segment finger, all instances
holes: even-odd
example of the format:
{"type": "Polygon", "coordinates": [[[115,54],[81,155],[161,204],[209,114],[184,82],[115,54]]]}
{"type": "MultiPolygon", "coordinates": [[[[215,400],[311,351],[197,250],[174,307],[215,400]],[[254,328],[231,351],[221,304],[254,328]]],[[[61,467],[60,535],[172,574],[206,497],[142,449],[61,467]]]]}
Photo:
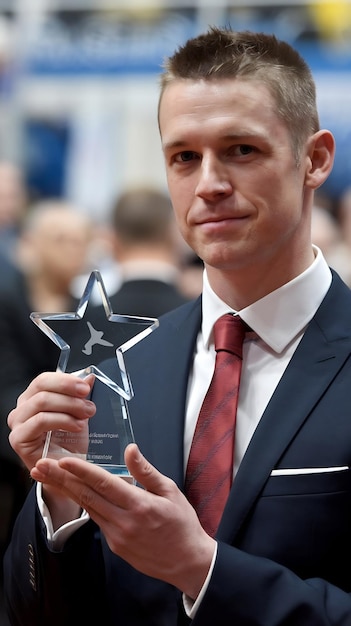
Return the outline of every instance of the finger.
{"type": "Polygon", "coordinates": [[[126,464],[130,472],[137,482],[141,484],[146,490],[157,495],[167,497],[173,489],[174,483],[157,470],[142,454],[136,444],[129,444],[125,451],[125,458],[126,464]]]}
{"type": "Polygon", "coordinates": [[[68,457],[57,462],[50,459],[41,459],[31,471],[32,478],[37,481],[75,502],[80,508],[85,510],[105,534],[109,535],[109,528],[113,535],[122,522],[129,527],[129,513],[116,504],[116,497],[112,499],[124,486],[128,486],[123,479],[112,475],[104,469],[81,460],[68,457]],[[62,466],[69,467],[74,471],[69,471],[62,466]]]}
{"type": "Polygon", "coordinates": [[[37,461],[36,465],[32,468],[30,473],[32,478],[36,481],[45,484],[50,484],[54,486],[60,485],[61,490],[65,482],[62,480],[63,472],[59,467],[57,461],[49,458],[42,458],[37,461]]]}
{"type": "Polygon", "coordinates": [[[91,390],[94,382],[94,377],[92,374],[84,379],[61,372],[44,372],[36,377],[29,385],[25,391],[18,397],[18,405],[20,405],[27,400],[40,392],[54,392],[63,395],[81,397],[87,397],[91,390]]]}
{"type": "Polygon", "coordinates": [[[92,507],[99,512],[102,502],[106,502],[123,509],[128,509],[136,502],[136,495],[134,491],[136,487],[129,484],[121,477],[112,474],[95,464],[80,460],[74,457],[63,457],[58,463],[60,468],[63,469],[78,480],[80,485],[85,485],[84,493],[76,494],[80,499],[80,504],[88,510],[92,507]],[[92,491],[95,495],[93,504],[93,498],[92,491]]]}
{"type": "MultiPolygon", "coordinates": [[[[8,417],[8,424],[11,430],[14,426],[24,422],[37,415],[38,427],[47,419],[49,414],[52,419],[56,413],[56,421],[60,422],[63,414],[71,415],[79,419],[84,419],[92,416],[95,412],[95,405],[85,397],[90,393],[90,384],[83,381],[71,375],[67,375],[62,384],[52,388],[48,381],[45,385],[44,390],[38,380],[35,387],[36,391],[34,395],[22,396],[18,403],[16,408],[11,411],[8,417]]],[[[51,381],[50,376],[46,380],[51,381]]]]}
{"type": "MultiPolygon", "coordinates": [[[[79,478],[62,468],[57,460],[46,457],[38,460],[36,464],[31,471],[31,477],[38,482],[56,489],[66,496],[74,500],[75,500],[79,505],[82,499],[82,492],[86,492],[89,491],[79,478]]],[[[85,498],[85,503],[89,500],[86,496],[85,498]]],[[[86,463],[85,461],[79,461],[77,462],[86,463]]]]}
{"type": "Polygon", "coordinates": [[[76,502],[79,507],[88,509],[83,505],[81,503],[82,499],[81,495],[85,488],[81,481],[64,470],[59,467],[57,460],[47,458],[43,459],[40,459],[32,469],[30,473],[33,480],[43,484],[43,486],[52,488],[55,491],[69,499],[76,502]]]}
{"type": "Polygon", "coordinates": [[[28,454],[36,449],[40,444],[43,448],[47,432],[58,430],[74,433],[78,435],[86,430],[86,420],[94,414],[95,410],[95,406],[91,403],[89,407],[81,409],[79,413],[76,410],[74,416],[65,413],[53,412],[44,412],[35,413],[34,416],[29,417],[24,421],[17,421],[14,417],[13,424],[9,423],[11,430],[9,437],[10,444],[18,454],[28,454]]]}

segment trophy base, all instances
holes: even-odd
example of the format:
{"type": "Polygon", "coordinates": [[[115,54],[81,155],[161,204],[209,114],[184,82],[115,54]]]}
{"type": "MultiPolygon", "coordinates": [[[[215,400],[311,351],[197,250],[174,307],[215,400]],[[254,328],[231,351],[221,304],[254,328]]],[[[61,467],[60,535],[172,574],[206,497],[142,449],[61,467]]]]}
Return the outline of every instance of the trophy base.
{"type": "Polygon", "coordinates": [[[102,468],[106,470],[110,473],[114,475],[118,476],[130,483],[134,485],[135,481],[133,477],[129,472],[126,466],[122,465],[104,464],[98,463],[93,463],[95,464],[102,468]]]}

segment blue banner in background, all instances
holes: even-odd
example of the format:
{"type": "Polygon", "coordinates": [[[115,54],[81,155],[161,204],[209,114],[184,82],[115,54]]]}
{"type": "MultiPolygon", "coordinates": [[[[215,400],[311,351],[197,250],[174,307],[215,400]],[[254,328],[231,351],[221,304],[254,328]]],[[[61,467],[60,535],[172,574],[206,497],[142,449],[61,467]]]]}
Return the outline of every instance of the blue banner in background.
{"type": "Polygon", "coordinates": [[[25,67],[26,75],[58,75],[62,76],[79,75],[113,76],[127,74],[159,73],[164,57],[172,53],[175,48],[195,34],[195,22],[180,13],[175,13],[167,18],[149,21],[111,21],[96,19],[79,28],[68,28],[55,19],[48,19],[41,35],[28,50],[25,67]]]}
{"type": "MultiPolygon", "coordinates": [[[[161,11],[158,18],[150,19],[108,19],[99,13],[72,25],[66,24],[55,16],[47,17],[34,41],[28,47],[25,66],[26,73],[33,75],[109,75],[159,72],[164,58],[190,37],[194,36],[203,30],[197,19],[194,11],[161,11]]],[[[298,28],[292,23],[277,18],[243,19],[239,14],[234,18],[228,17],[228,24],[239,30],[250,29],[274,34],[290,43],[299,50],[314,71],[351,71],[351,45],[333,43],[318,37],[316,33],[312,33],[309,38],[302,25],[298,28]]]]}
{"type": "MultiPolygon", "coordinates": [[[[45,20],[38,35],[29,47],[23,71],[27,77],[37,79],[50,77],[59,81],[76,77],[87,79],[97,77],[110,80],[126,76],[134,77],[160,74],[163,60],[190,37],[194,36],[204,29],[199,23],[197,14],[192,10],[163,10],[151,19],[128,19],[106,18],[102,11],[70,25],[52,15],[45,20]]],[[[334,170],[324,186],[325,191],[332,197],[340,195],[351,183],[351,44],[343,39],[337,43],[321,38],[316,31],[308,33],[309,25],[303,20],[287,19],[282,10],[274,13],[265,12],[237,13],[233,10],[227,14],[228,24],[239,30],[248,29],[275,34],[297,48],[309,64],[316,79],[321,125],[330,128],[336,137],[337,151],[334,170]]]]}

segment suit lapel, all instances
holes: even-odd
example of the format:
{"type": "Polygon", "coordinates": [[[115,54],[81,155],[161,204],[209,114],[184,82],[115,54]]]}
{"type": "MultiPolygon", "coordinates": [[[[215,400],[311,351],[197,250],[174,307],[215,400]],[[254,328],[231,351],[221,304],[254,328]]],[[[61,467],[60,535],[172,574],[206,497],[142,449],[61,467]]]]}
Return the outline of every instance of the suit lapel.
{"type": "MultiPolygon", "coordinates": [[[[232,543],[270,474],[299,428],[308,417],[310,412],[349,356],[351,349],[351,303],[349,290],[346,298],[337,298],[340,292],[334,285],[328,293],[316,315],[310,323],[308,328],[267,407],[253,436],[237,474],[222,519],[218,532],[219,539],[232,543]],[[330,314],[338,311],[336,320],[330,314]]],[[[341,294],[346,293],[342,287],[341,294]]]]}
{"type": "Polygon", "coordinates": [[[182,307],[175,315],[171,314],[160,318],[160,327],[155,332],[150,349],[145,351],[130,370],[132,380],[139,381],[134,387],[135,396],[131,402],[131,407],[136,439],[143,442],[142,450],[150,461],[163,473],[172,478],[182,489],[184,480],[183,459],[183,445],[185,406],[189,373],[192,365],[194,348],[201,321],[201,298],[194,303],[182,307]],[[145,354],[148,362],[145,364],[145,354]]]}

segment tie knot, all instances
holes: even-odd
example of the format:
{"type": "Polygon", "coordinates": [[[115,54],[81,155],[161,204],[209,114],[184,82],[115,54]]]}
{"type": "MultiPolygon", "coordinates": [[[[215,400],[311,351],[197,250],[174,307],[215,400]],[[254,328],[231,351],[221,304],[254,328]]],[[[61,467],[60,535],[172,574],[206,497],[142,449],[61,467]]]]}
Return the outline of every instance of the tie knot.
{"type": "Polygon", "coordinates": [[[242,348],[246,330],[246,326],[242,319],[239,316],[228,313],[218,319],[214,326],[214,332],[215,348],[216,352],[223,350],[236,355],[240,358],[242,358],[242,348]]]}

